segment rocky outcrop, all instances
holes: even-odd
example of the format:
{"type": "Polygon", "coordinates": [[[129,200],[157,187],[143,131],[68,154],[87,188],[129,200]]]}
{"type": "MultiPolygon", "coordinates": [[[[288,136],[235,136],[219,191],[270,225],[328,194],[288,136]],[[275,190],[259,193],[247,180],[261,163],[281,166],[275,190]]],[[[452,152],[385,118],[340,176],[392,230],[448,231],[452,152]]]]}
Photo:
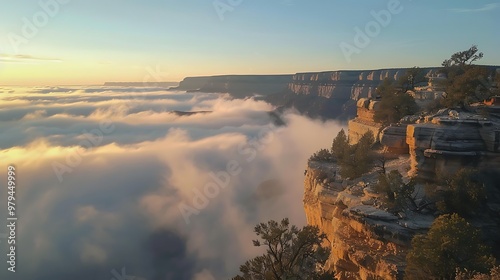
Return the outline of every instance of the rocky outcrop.
{"type": "MultiPolygon", "coordinates": [[[[411,238],[417,233],[425,232],[430,226],[434,218],[429,216],[415,214],[410,217],[402,214],[397,216],[386,211],[381,206],[381,195],[373,191],[370,186],[376,179],[376,174],[368,175],[356,182],[342,181],[336,176],[338,167],[333,163],[309,162],[305,178],[304,206],[308,224],[318,226],[327,236],[329,241],[325,246],[331,246],[331,255],[326,267],[336,272],[337,278],[341,280],[352,279],[402,279],[405,265],[405,258],[411,242],[411,238]]],[[[400,161],[394,164],[400,166],[400,161]]]]}
{"type": "Polygon", "coordinates": [[[379,139],[379,134],[382,128],[382,125],[374,121],[375,112],[379,106],[379,102],[365,98],[360,98],[357,103],[357,116],[352,120],[348,121],[348,130],[349,140],[350,144],[354,144],[358,142],[361,137],[367,132],[371,131],[375,139],[379,139]]]}
{"type": "MultiPolygon", "coordinates": [[[[411,240],[417,234],[422,234],[426,233],[439,213],[434,208],[415,211],[408,209],[401,209],[396,213],[388,212],[385,195],[375,192],[372,187],[377,183],[377,172],[372,172],[354,181],[343,180],[337,176],[339,169],[337,165],[333,163],[312,161],[308,163],[304,183],[304,198],[303,202],[308,224],[318,226],[320,230],[327,235],[327,240],[323,245],[331,248],[331,253],[325,267],[335,272],[337,279],[348,280],[403,279],[406,265],[406,256],[411,248],[411,240]]],[[[495,257],[500,258],[500,190],[497,183],[500,178],[497,170],[496,178],[494,174],[487,183],[487,199],[482,207],[481,214],[469,219],[470,223],[481,230],[483,241],[490,246],[495,257]]],[[[404,175],[410,163],[409,157],[401,155],[396,159],[386,162],[387,171],[397,170],[404,175]]],[[[429,185],[420,183],[415,186],[415,203],[419,206],[428,202],[424,189],[429,185]]],[[[408,181],[408,176],[403,179],[408,181]]]]}
{"type": "Polygon", "coordinates": [[[444,175],[452,175],[461,168],[469,167],[481,170],[497,170],[500,166],[500,122],[494,118],[488,118],[472,113],[459,112],[445,109],[434,115],[428,116],[413,124],[407,125],[406,139],[411,157],[411,165],[410,176],[416,176],[422,179],[429,180],[435,179],[437,174],[444,175]]]}
{"type": "Polygon", "coordinates": [[[376,139],[378,139],[380,131],[382,127],[380,124],[371,122],[366,122],[358,119],[354,119],[348,122],[349,132],[349,144],[353,144],[357,143],[362,136],[369,131],[371,131],[376,139]]]}
{"type": "Polygon", "coordinates": [[[382,145],[386,147],[388,152],[394,154],[409,154],[409,147],[406,141],[407,124],[391,124],[391,125],[383,129],[380,133],[379,137],[379,141],[382,145]]]}
{"type": "MultiPolygon", "coordinates": [[[[406,256],[411,247],[411,240],[415,234],[426,233],[435,218],[443,213],[437,205],[440,201],[435,201],[433,190],[442,190],[442,186],[438,178],[443,175],[452,175],[460,169],[466,167],[472,167],[478,170],[484,187],[485,197],[480,207],[473,211],[468,219],[471,224],[480,230],[485,243],[490,246],[495,257],[500,258],[500,190],[498,182],[500,178],[500,108],[495,100],[487,104],[476,104],[467,111],[458,111],[446,109],[433,114],[404,117],[400,123],[384,128],[379,136],[380,143],[387,148],[378,152],[377,157],[384,156],[383,168],[386,174],[396,169],[403,177],[403,181],[409,182],[411,176],[417,178],[412,198],[407,198],[408,204],[403,207],[389,203],[385,194],[376,192],[372,186],[376,186],[379,173],[376,168],[355,181],[343,180],[338,176],[339,168],[335,163],[327,162],[309,161],[304,182],[304,207],[308,224],[318,226],[329,238],[323,245],[331,247],[331,254],[326,267],[335,272],[338,279],[402,279],[406,263],[406,256]],[[384,154],[387,150],[394,153],[388,157],[384,154]]],[[[358,112],[357,118],[349,122],[349,139],[359,137],[361,132],[377,128],[373,122],[373,110],[377,108],[377,103],[367,99],[360,99],[357,104],[358,112]]]]}

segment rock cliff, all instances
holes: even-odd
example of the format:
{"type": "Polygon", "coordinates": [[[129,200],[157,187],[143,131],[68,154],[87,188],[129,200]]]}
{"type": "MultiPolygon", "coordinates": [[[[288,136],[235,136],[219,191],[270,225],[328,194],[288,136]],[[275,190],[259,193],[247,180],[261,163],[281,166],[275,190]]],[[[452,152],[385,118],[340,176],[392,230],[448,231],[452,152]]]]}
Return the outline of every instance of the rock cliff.
{"type": "MultiPolygon", "coordinates": [[[[331,255],[325,267],[335,272],[337,279],[346,280],[403,279],[406,265],[406,255],[411,249],[411,240],[417,234],[426,233],[439,213],[431,208],[423,211],[403,210],[396,213],[390,212],[386,207],[386,200],[384,195],[374,191],[372,186],[376,185],[376,172],[372,172],[355,181],[343,180],[337,177],[339,167],[332,163],[310,161],[307,167],[304,182],[304,198],[303,202],[308,224],[318,226],[327,236],[327,240],[323,245],[331,248],[331,255]]],[[[488,199],[482,207],[482,214],[469,221],[476,227],[481,229],[483,240],[490,246],[495,257],[500,257],[500,187],[490,182],[486,191],[488,199]]],[[[386,162],[387,171],[397,169],[403,175],[410,167],[410,158],[406,155],[400,155],[397,159],[386,162]]],[[[426,184],[416,184],[416,204],[421,205],[426,203],[428,197],[424,196],[426,184]]],[[[500,179],[497,173],[497,177],[492,180],[500,179]]]]}
{"type": "MultiPolygon", "coordinates": [[[[397,68],[395,69],[365,70],[346,70],[322,72],[299,73],[292,75],[229,75],[198,77],[186,77],[174,90],[214,92],[228,93],[237,98],[245,98],[251,96],[258,96],[278,107],[294,107],[300,112],[312,117],[333,118],[347,120],[353,118],[356,114],[356,102],[361,98],[370,98],[375,96],[376,87],[386,78],[397,79],[406,73],[409,68],[397,68]]],[[[425,87],[419,87],[420,91],[413,94],[423,106],[430,95],[436,95],[436,92],[428,92],[425,87]]],[[[421,68],[425,76],[434,77],[438,74],[439,67],[421,68]]],[[[494,70],[497,66],[485,66],[494,70]]],[[[429,78],[432,87],[433,78],[429,78]]]]}
{"type": "Polygon", "coordinates": [[[453,174],[461,168],[468,167],[484,171],[497,170],[500,166],[500,118],[494,116],[496,111],[500,111],[500,106],[480,106],[476,108],[472,108],[467,112],[444,109],[434,114],[414,118],[412,123],[403,123],[391,125],[383,130],[379,138],[381,143],[391,151],[397,151],[410,154],[411,162],[411,169],[408,175],[429,181],[436,180],[438,174],[442,176],[453,174]],[[485,115],[491,116],[486,119],[485,115]]]}
{"type": "MultiPolygon", "coordinates": [[[[359,71],[355,70],[322,72],[310,73],[300,73],[293,75],[233,75],[198,77],[188,77],[181,81],[178,87],[172,90],[199,91],[228,93],[238,98],[242,98],[257,95],[263,95],[265,100],[277,106],[294,107],[300,111],[314,117],[333,118],[342,118],[347,119],[355,115],[357,99],[365,97],[371,97],[375,94],[375,90],[382,80],[388,77],[395,79],[404,74],[408,68],[400,68],[398,69],[368,70],[359,71]]],[[[427,74],[435,73],[438,68],[423,68],[427,74]]]]}
{"type": "MultiPolygon", "coordinates": [[[[466,111],[460,111],[445,109],[433,114],[406,117],[399,123],[384,128],[379,135],[379,141],[385,148],[378,151],[379,156],[387,157],[384,166],[386,173],[396,169],[407,180],[415,177],[416,181],[413,206],[395,209],[389,205],[385,194],[376,192],[374,187],[378,181],[377,167],[357,180],[346,180],[339,177],[339,165],[331,162],[309,161],[304,180],[304,207],[308,224],[317,226],[328,235],[328,243],[323,245],[331,247],[331,256],[326,266],[336,272],[338,279],[402,279],[406,263],[406,256],[411,247],[411,239],[415,234],[424,233],[429,229],[435,217],[442,213],[433,197],[433,191],[441,191],[443,187],[438,179],[442,176],[451,176],[464,167],[474,168],[482,174],[486,197],[475,216],[469,220],[475,227],[480,228],[485,242],[493,248],[493,253],[498,258],[500,254],[500,175],[500,103],[492,102],[484,104],[475,104],[466,111]]],[[[361,98],[358,102],[358,114],[356,119],[349,122],[349,140],[357,139],[361,132],[381,128],[373,123],[373,111],[377,106],[376,101],[361,98]]]]}
{"type": "MultiPolygon", "coordinates": [[[[425,232],[430,226],[434,218],[428,215],[414,214],[410,217],[403,214],[397,216],[384,210],[381,206],[381,195],[373,191],[370,185],[376,181],[376,174],[368,175],[357,181],[343,181],[336,176],[338,167],[334,164],[318,162],[309,162],[304,182],[304,206],[308,224],[317,226],[326,233],[329,241],[326,245],[331,247],[331,256],[327,263],[328,268],[334,270],[339,280],[356,279],[370,280],[379,279],[402,279],[405,265],[405,258],[409,248],[412,237],[417,233],[425,232]]],[[[408,157],[403,157],[390,165],[389,163],[388,168],[399,168],[408,162],[408,157]]]]}
{"type": "Polygon", "coordinates": [[[374,121],[375,110],[379,107],[379,102],[365,98],[360,98],[357,103],[357,114],[356,118],[352,119],[348,123],[349,142],[352,144],[357,143],[359,140],[366,132],[371,131],[376,140],[377,138],[378,140],[380,131],[382,129],[382,125],[374,121]]]}
{"type": "MultiPolygon", "coordinates": [[[[406,73],[407,68],[402,68],[398,69],[392,69],[370,70],[361,71],[357,70],[343,71],[333,71],[317,73],[299,73],[293,76],[292,82],[288,85],[288,89],[292,92],[298,94],[312,95],[324,97],[330,99],[335,99],[343,101],[350,100],[357,100],[360,98],[366,98],[374,96],[376,87],[386,78],[397,79],[406,73]]],[[[438,68],[425,68],[422,70],[428,74],[436,71],[438,68]]]]}
{"type": "Polygon", "coordinates": [[[229,93],[234,96],[240,98],[256,95],[267,95],[282,92],[291,81],[292,79],[292,75],[226,75],[222,76],[196,77],[188,77],[181,81],[178,87],[172,89],[177,90],[194,91],[229,93]]]}

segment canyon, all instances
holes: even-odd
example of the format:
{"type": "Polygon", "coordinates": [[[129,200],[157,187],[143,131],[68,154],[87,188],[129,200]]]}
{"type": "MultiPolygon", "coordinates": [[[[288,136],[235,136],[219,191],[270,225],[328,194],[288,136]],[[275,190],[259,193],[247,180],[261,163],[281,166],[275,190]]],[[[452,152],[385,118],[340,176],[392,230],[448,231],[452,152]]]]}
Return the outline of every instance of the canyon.
{"type": "MultiPolygon", "coordinates": [[[[405,75],[410,68],[393,68],[391,69],[365,70],[347,70],[299,73],[286,75],[230,75],[187,77],[179,83],[179,87],[172,87],[171,90],[227,93],[236,98],[254,97],[268,102],[278,107],[293,108],[308,116],[326,119],[336,119],[346,121],[356,116],[356,103],[361,98],[372,98],[376,95],[375,91],[377,86],[386,78],[397,80],[401,76],[405,75]]],[[[429,77],[438,75],[440,67],[422,67],[422,75],[429,77]]],[[[489,69],[499,68],[496,66],[483,66],[489,69]]]]}
{"type": "MultiPolygon", "coordinates": [[[[490,175],[493,181],[500,179],[500,104],[481,104],[469,111],[444,110],[406,117],[399,122],[385,127],[375,121],[374,116],[380,105],[375,92],[378,85],[386,78],[396,80],[407,73],[408,68],[397,69],[332,71],[289,75],[237,75],[185,78],[174,90],[227,93],[235,98],[252,97],[266,101],[280,108],[294,107],[300,112],[312,117],[347,121],[349,144],[355,144],[367,130],[372,132],[378,143],[389,156],[384,164],[385,172],[396,170],[402,175],[405,182],[414,179],[418,180],[415,189],[415,202],[419,207],[429,202],[426,189],[429,184],[435,184],[438,176],[451,176],[461,168],[470,167],[490,175]]],[[[385,197],[376,188],[380,172],[376,167],[359,178],[350,180],[340,177],[340,167],[337,163],[312,160],[306,165],[303,204],[308,224],[318,226],[328,237],[323,245],[332,249],[326,268],[335,272],[338,280],[404,279],[406,256],[411,248],[411,240],[415,235],[426,233],[440,212],[435,209],[408,209],[395,212],[388,208],[385,197]]],[[[482,230],[483,238],[499,258],[500,248],[500,190],[495,183],[488,182],[487,200],[481,207],[483,215],[470,221],[474,226],[482,230]]],[[[411,93],[421,108],[444,93],[438,85],[440,68],[422,68],[423,75],[430,78],[429,83],[421,84],[411,93]]]]}
{"type": "MultiPolygon", "coordinates": [[[[386,78],[396,79],[405,74],[409,68],[396,68],[394,69],[368,70],[354,70],[299,73],[291,75],[231,75],[196,77],[188,77],[181,81],[178,87],[171,88],[175,90],[228,93],[236,98],[244,98],[252,96],[262,99],[276,106],[293,107],[300,112],[313,117],[341,119],[346,120],[355,116],[356,112],[356,101],[360,98],[374,96],[376,87],[386,78]]],[[[426,75],[436,74],[439,68],[421,68],[426,75]]]]}
{"type": "MultiPolygon", "coordinates": [[[[500,251],[500,189],[498,185],[500,162],[500,106],[493,101],[475,105],[467,111],[444,109],[432,114],[406,117],[401,122],[384,128],[373,120],[374,113],[378,107],[377,101],[361,98],[357,103],[357,117],[348,122],[349,142],[354,145],[363,133],[370,131],[374,133],[379,144],[385,148],[378,152],[385,156],[384,168],[386,173],[396,169],[407,183],[412,177],[417,182],[414,193],[415,205],[421,206],[429,202],[428,187],[440,188],[436,178],[443,176],[453,176],[460,168],[469,167],[488,175],[490,182],[484,181],[487,200],[483,202],[481,215],[469,220],[475,227],[480,228],[485,241],[492,249],[497,258],[500,251]]],[[[387,279],[403,279],[405,274],[406,256],[411,248],[411,240],[417,234],[426,233],[439,213],[436,209],[401,209],[396,212],[386,205],[385,194],[376,191],[376,186],[380,172],[380,165],[375,164],[373,169],[359,178],[351,180],[339,177],[340,165],[336,162],[309,160],[305,174],[303,202],[308,224],[318,226],[327,236],[327,240],[323,245],[331,248],[331,255],[326,265],[327,269],[335,271],[339,280],[360,279],[364,280],[387,279]]]]}

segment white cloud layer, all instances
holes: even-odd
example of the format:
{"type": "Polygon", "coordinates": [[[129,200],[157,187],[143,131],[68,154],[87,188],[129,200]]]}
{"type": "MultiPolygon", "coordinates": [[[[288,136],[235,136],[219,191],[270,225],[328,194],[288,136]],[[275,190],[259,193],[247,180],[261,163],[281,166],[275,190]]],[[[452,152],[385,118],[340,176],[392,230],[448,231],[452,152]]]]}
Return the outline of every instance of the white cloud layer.
{"type": "MultiPolygon", "coordinates": [[[[255,223],[288,217],[297,225],[304,225],[305,221],[302,205],[303,172],[308,156],[320,148],[329,146],[340,127],[336,122],[317,122],[288,111],[282,117],[288,125],[276,128],[268,112],[273,109],[269,104],[251,99],[233,100],[218,94],[166,92],[157,89],[115,88],[4,88],[0,92],[0,170],[7,170],[8,164],[14,164],[17,170],[17,195],[18,214],[17,241],[18,271],[15,275],[0,269],[0,279],[113,279],[123,272],[145,279],[193,279],[197,280],[226,279],[237,273],[240,264],[259,253],[251,244],[255,223]],[[207,111],[201,114],[179,115],[172,111],[207,111]],[[183,205],[197,212],[181,212],[183,205]]],[[[7,242],[0,238],[0,261],[6,262],[7,242]]],[[[0,209],[6,209],[6,199],[1,199],[0,209]]],[[[2,210],[0,218],[5,219],[6,211],[2,210]]],[[[5,182],[6,171],[0,177],[5,182]]]]}

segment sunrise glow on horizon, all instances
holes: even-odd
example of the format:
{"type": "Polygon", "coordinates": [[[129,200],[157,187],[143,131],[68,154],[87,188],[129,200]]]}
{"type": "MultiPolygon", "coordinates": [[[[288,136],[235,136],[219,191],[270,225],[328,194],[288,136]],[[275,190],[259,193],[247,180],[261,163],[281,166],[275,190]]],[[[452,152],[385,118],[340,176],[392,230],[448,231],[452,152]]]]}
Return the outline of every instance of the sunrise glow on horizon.
{"type": "Polygon", "coordinates": [[[500,0],[272,0],[3,0],[0,11],[0,257],[0,280],[163,280],[406,279],[494,279],[500,272],[500,30],[500,0]]]}
{"type": "Polygon", "coordinates": [[[0,85],[97,85],[109,81],[142,81],[149,75],[150,69],[160,69],[161,81],[179,81],[188,76],[231,74],[291,74],[300,72],[356,69],[373,69],[420,66],[437,66],[452,53],[475,44],[486,54],[481,64],[500,65],[500,55],[497,50],[500,40],[497,35],[497,16],[500,4],[487,1],[456,1],[452,2],[418,1],[397,1],[400,11],[370,39],[368,47],[363,47],[348,61],[339,46],[343,43],[354,44],[357,28],[364,31],[366,26],[375,19],[373,14],[386,9],[390,1],[377,3],[371,1],[341,2],[321,1],[321,4],[298,0],[278,1],[234,1],[232,7],[224,1],[202,1],[198,3],[187,1],[152,0],[147,2],[123,1],[105,4],[99,1],[44,0],[39,2],[6,2],[0,12],[0,85]]]}

